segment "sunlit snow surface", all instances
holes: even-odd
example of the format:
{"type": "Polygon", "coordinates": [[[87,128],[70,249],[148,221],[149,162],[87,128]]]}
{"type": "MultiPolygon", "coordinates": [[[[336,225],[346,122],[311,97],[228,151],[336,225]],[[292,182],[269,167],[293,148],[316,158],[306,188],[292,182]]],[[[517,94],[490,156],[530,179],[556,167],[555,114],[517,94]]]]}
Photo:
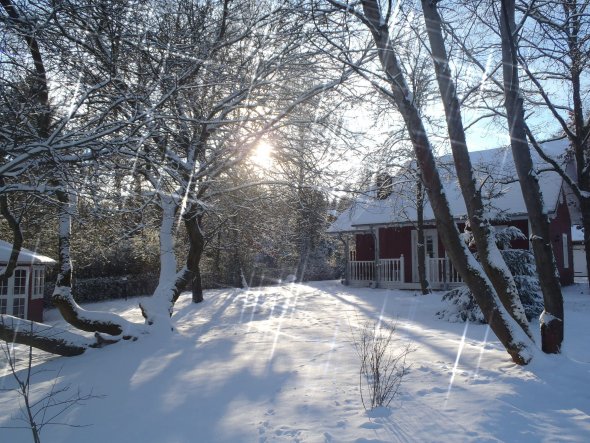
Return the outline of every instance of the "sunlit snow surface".
{"type": "MultiPolygon", "coordinates": [[[[441,305],[440,294],[414,296],[414,292],[347,288],[333,281],[313,284],[205,292],[205,303],[193,305],[188,294],[179,298],[173,319],[177,332],[145,335],[137,341],[120,343],[73,358],[51,358],[37,365],[32,396],[42,395],[61,367],[58,386],[70,383],[72,389],[104,396],[72,409],[61,421],[89,427],[46,426],[40,434],[43,442],[403,442],[489,442],[590,441],[590,350],[587,327],[590,316],[590,294],[585,286],[566,287],[566,343],[564,355],[547,357],[539,353],[530,367],[520,368],[511,363],[492,332],[485,325],[448,323],[434,318],[441,305]],[[365,413],[358,392],[358,359],[350,338],[361,324],[378,320],[396,323],[398,344],[412,343],[416,350],[408,358],[412,366],[402,385],[401,394],[388,408],[365,413]]],[[[18,404],[12,391],[0,391],[0,426],[21,426],[18,404]]],[[[140,321],[139,299],[90,305],[85,308],[116,312],[133,321],[140,321]]],[[[31,436],[28,430],[0,428],[0,442],[30,442],[31,436]]],[[[0,374],[0,389],[13,387],[12,376],[0,374]]],[[[48,312],[47,319],[61,324],[55,312],[48,312]]]]}

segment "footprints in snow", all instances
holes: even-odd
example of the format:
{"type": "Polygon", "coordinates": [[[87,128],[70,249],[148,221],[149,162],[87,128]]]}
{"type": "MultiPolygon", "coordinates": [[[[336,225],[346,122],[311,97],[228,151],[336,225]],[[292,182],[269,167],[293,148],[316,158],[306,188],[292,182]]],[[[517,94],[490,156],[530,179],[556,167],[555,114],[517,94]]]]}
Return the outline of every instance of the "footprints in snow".
{"type": "Polygon", "coordinates": [[[437,361],[438,368],[422,366],[415,368],[415,371],[421,373],[420,377],[425,379],[423,385],[434,386],[416,391],[416,396],[423,397],[439,394],[446,395],[449,391],[449,385],[452,391],[464,391],[469,389],[468,385],[479,385],[488,384],[492,382],[485,369],[473,370],[467,370],[460,366],[456,368],[450,363],[442,361],[437,361]]]}

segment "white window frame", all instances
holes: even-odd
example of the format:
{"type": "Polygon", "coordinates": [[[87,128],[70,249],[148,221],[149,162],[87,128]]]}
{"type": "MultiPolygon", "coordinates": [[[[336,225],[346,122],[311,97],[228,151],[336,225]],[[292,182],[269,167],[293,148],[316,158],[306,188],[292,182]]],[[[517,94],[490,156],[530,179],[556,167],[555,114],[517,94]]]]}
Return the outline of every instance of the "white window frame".
{"type": "Polygon", "coordinates": [[[30,268],[27,267],[17,266],[14,271],[12,276],[8,279],[7,290],[7,294],[4,295],[0,294],[0,299],[6,300],[6,313],[9,315],[13,315],[14,302],[15,298],[19,298],[24,298],[24,318],[26,318],[28,314],[29,286],[30,272],[30,268]],[[14,290],[14,285],[15,275],[17,271],[25,271],[25,279],[24,294],[19,294],[19,296],[15,297],[14,290]]]}
{"type": "Polygon", "coordinates": [[[32,270],[32,277],[31,281],[32,285],[31,298],[33,300],[37,299],[41,299],[44,297],[45,275],[45,268],[42,266],[34,266],[32,270]]]}
{"type": "Polygon", "coordinates": [[[563,265],[564,269],[569,269],[570,265],[569,264],[569,255],[568,240],[568,236],[566,233],[562,233],[562,241],[563,261],[563,265]]]}

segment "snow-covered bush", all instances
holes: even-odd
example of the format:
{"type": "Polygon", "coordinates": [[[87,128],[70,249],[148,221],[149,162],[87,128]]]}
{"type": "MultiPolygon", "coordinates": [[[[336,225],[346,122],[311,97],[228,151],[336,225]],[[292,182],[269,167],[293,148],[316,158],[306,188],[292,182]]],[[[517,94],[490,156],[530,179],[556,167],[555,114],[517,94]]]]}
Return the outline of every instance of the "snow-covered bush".
{"type": "MultiPolygon", "coordinates": [[[[497,231],[496,236],[496,241],[503,257],[514,278],[526,316],[529,321],[540,314],[543,309],[542,298],[539,293],[540,288],[533,255],[530,251],[522,249],[510,249],[510,240],[526,238],[517,227],[508,227],[497,231]]],[[[477,323],[486,323],[481,311],[466,285],[453,289],[444,294],[442,300],[450,303],[450,306],[438,312],[437,317],[453,322],[463,322],[467,320],[477,323]]]]}
{"type": "Polygon", "coordinates": [[[469,321],[475,323],[485,323],[485,320],[480,309],[467,286],[460,286],[449,291],[444,294],[442,300],[449,302],[450,306],[436,313],[438,318],[444,319],[450,322],[462,322],[469,321]]]}
{"type": "Polygon", "coordinates": [[[528,320],[539,316],[543,309],[543,302],[540,293],[540,287],[538,278],[536,274],[536,268],[533,254],[527,250],[508,249],[501,252],[505,260],[512,273],[528,320]]]}

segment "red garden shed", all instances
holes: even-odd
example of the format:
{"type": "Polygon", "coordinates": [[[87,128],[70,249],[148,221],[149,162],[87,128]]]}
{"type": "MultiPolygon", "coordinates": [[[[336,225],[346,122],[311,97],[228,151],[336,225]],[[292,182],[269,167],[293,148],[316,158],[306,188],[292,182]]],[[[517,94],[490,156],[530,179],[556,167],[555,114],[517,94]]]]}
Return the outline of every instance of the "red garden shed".
{"type": "MultiPolygon", "coordinates": [[[[6,314],[39,322],[43,322],[43,299],[46,267],[57,263],[53,259],[23,248],[20,252],[13,275],[4,283],[0,283],[0,314],[6,314]]],[[[8,263],[13,244],[0,240],[0,267],[5,267],[8,263]]]]}

